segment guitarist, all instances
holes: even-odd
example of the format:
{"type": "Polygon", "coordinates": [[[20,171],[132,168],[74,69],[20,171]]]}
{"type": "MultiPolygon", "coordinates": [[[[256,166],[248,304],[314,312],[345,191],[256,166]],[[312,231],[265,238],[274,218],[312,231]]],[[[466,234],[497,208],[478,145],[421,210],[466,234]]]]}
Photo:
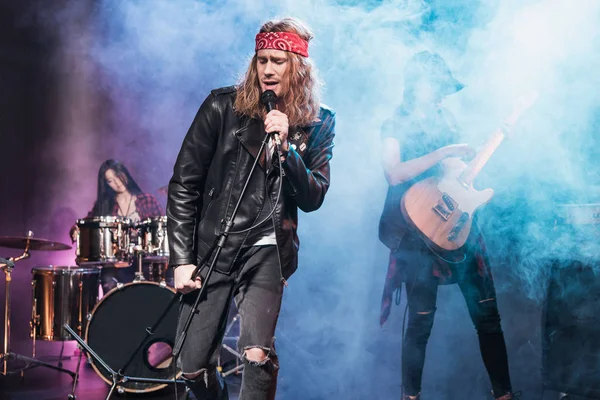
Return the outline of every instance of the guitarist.
{"type": "Polygon", "coordinates": [[[408,301],[408,324],[403,345],[402,362],[403,399],[420,399],[421,381],[427,344],[434,321],[438,285],[457,283],[462,291],[470,315],[478,334],[481,354],[490,379],[494,398],[504,400],[515,399],[510,380],[506,347],[496,300],[496,294],[481,233],[475,224],[467,242],[462,248],[452,253],[439,254],[434,252],[407,223],[402,215],[400,205],[403,195],[410,186],[421,180],[441,173],[439,162],[448,157],[473,158],[476,152],[466,144],[456,144],[459,137],[453,118],[440,104],[445,97],[465,87],[453,77],[445,62],[439,55],[424,51],[412,56],[405,69],[403,101],[392,117],[385,121],[381,131],[384,173],[389,187],[380,223],[380,240],[392,250],[383,294],[380,324],[384,324],[389,316],[394,290],[399,300],[401,282],[405,283],[408,301]]]}

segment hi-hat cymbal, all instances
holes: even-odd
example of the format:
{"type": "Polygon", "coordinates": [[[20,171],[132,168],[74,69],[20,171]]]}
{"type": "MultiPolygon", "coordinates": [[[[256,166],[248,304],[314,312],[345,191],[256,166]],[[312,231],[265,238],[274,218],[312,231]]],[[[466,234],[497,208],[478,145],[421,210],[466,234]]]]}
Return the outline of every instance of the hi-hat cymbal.
{"type": "Polygon", "coordinates": [[[29,250],[52,251],[68,250],[72,248],[72,247],[66,244],[58,242],[55,242],[44,239],[28,237],[4,236],[0,236],[0,247],[19,249],[25,249],[27,241],[29,240],[29,250]]]}

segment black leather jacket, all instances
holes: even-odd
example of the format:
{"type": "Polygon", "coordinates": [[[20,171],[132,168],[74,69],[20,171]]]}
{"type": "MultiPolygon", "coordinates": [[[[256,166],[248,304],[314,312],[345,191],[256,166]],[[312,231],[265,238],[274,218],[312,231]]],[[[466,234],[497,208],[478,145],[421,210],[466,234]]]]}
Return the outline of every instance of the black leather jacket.
{"type": "MultiPolygon", "coordinates": [[[[264,126],[262,121],[239,115],[232,110],[236,92],[235,86],[213,90],[201,106],[184,140],[170,181],[167,206],[170,265],[197,264],[206,253],[231,215],[264,137],[264,126]]],[[[329,186],[330,170],[329,162],[332,156],[335,120],[334,112],[321,106],[319,121],[305,127],[290,127],[288,135],[290,149],[283,164],[283,191],[271,219],[274,227],[279,256],[282,279],[288,279],[297,268],[297,256],[299,241],[296,233],[298,208],[306,212],[317,210],[321,206],[329,186]]],[[[257,222],[265,202],[275,203],[280,180],[278,166],[267,166],[262,160],[253,175],[234,222],[232,231],[239,231],[250,227],[257,222]],[[265,173],[269,182],[269,197],[265,194],[265,173]]],[[[252,245],[246,242],[249,232],[242,234],[230,234],[215,267],[219,272],[230,273],[243,245],[252,245]]]]}

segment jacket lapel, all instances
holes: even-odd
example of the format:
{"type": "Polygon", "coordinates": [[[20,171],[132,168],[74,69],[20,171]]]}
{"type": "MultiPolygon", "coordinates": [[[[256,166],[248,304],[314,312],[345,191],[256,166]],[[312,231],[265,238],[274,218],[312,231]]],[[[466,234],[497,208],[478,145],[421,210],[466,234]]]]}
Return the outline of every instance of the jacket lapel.
{"type": "MultiPolygon", "coordinates": [[[[256,159],[258,155],[264,136],[264,130],[262,121],[259,121],[255,119],[247,119],[243,126],[235,132],[235,135],[241,143],[244,148],[256,159]]],[[[265,150],[263,151],[263,155],[259,161],[260,167],[265,171],[265,160],[264,153],[267,149],[265,145],[265,150]]]]}
{"type": "MultiPolygon", "coordinates": [[[[246,150],[256,159],[264,136],[264,127],[263,122],[256,119],[245,118],[242,127],[235,132],[236,136],[246,150]]],[[[288,137],[288,141],[291,147],[303,157],[306,151],[309,138],[306,130],[316,129],[323,123],[320,120],[304,128],[298,127],[290,127],[288,137]]],[[[262,169],[266,171],[264,152],[263,157],[259,160],[259,164],[262,169]]]]}

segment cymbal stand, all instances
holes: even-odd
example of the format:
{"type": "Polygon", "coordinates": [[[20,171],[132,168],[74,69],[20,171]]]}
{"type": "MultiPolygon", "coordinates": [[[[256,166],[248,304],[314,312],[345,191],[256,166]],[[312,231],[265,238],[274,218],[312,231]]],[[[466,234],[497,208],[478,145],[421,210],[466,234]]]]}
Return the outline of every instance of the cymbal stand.
{"type": "Polygon", "coordinates": [[[0,259],[0,267],[5,275],[5,293],[4,316],[4,326],[3,351],[0,355],[0,361],[2,364],[2,369],[0,373],[5,376],[17,373],[22,373],[26,370],[39,366],[43,366],[52,369],[69,374],[75,379],[75,373],[71,371],[39,360],[14,353],[10,351],[10,338],[11,318],[10,309],[12,272],[16,262],[26,259],[30,257],[30,245],[29,238],[33,238],[33,232],[28,231],[28,237],[23,254],[15,258],[0,259]],[[8,364],[9,360],[16,360],[25,362],[25,366],[14,371],[9,371],[8,364]]]}

